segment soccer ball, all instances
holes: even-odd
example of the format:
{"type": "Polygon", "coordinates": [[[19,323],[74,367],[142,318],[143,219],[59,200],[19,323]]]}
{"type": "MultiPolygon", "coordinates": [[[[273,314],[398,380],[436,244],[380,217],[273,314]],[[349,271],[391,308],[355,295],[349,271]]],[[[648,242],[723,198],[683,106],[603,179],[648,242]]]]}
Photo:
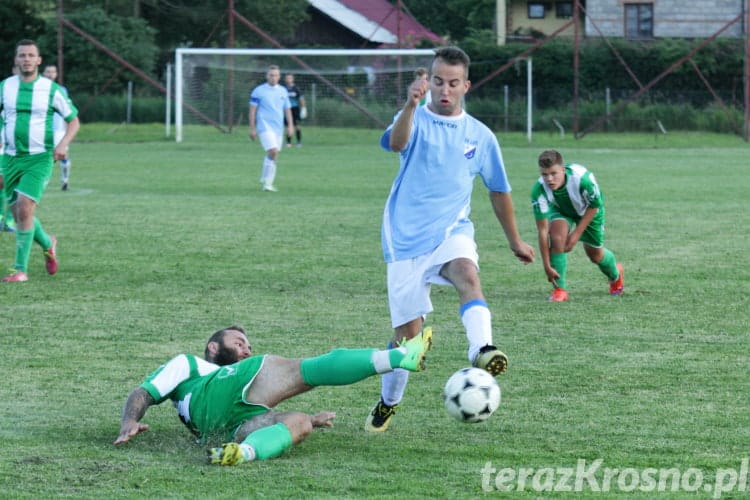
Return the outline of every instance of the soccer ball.
{"type": "Polygon", "coordinates": [[[443,393],[444,404],[448,413],[457,420],[467,423],[474,423],[483,421],[489,418],[498,407],[501,399],[501,393],[500,388],[493,376],[483,369],[472,367],[467,367],[456,372],[447,380],[443,393]]]}

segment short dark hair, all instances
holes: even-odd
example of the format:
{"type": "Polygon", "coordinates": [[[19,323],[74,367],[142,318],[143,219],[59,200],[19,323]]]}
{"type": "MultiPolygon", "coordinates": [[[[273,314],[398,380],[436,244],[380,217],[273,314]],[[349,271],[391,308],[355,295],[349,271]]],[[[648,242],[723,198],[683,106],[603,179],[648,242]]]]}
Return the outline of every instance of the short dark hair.
{"type": "Polygon", "coordinates": [[[563,160],[562,156],[557,150],[544,150],[540,155],[538,159],[538,163],[539,167],[544,168],[549,168],[555,165],[563,165],[563,160]]]}
{"type": "Polygon", "coordinates": [[[435,56],[433,61],[439,59],[445,63],[451,65],[464,65],[466,78],[468,78],[468,72],[470,64],[470,58],[463,50],[455,46],[448,46],[446,47],[442,47],[435,50],[435,56]]]}
{"type": "Polygon", "coordinates": [[[16,43],[15,49],[17,52],[17,49],[21,46],[27,46],[31,45],[36,47],[39,51],[39,47],[38,45],[34,40],[28,39],[23,39],[16,43]]]}
{"type": "Polygon", "coordinates": [[[204,358],[208,359],[210,355],[208,347],[208,343],[214,342],[221,343],[225,335],[230,331],[238,331],[246,335],[246,332],[243,327],[237,325],[233,325],[228,327],[223,328],[213,333],[209,338],[207,342],[206,346],[204,350],[204,358]]]}

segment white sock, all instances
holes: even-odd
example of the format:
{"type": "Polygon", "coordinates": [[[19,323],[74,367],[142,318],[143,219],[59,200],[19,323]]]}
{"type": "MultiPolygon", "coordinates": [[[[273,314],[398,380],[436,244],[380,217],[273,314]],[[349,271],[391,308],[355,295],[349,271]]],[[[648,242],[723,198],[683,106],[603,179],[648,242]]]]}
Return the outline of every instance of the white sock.
{"type": "Polygon", "coordinates": [[[462,322],[466,330],[467,339],[469,343],[468,354],[469,361],[473,362],[482,347],[492,344],[491,312],[484,301],[476,301],[468,304],[468,308],[464,309],[461,316],[462,322]]]}
{"type": "Polygon", "coordinates": [[[263,184],[271,184],[268,180],[268,176],[270,159],[268,157],[264,157],[264,159],[262,165],[262,169],[260,181],[263,184]]]}
{"type": "Polygon", "coordinates": [[[69,160],[62,160],[60,161],[61,173],[61,180],[64,184],[68,182],[71,163],[71,161],[69,160]]]}
{"type": "Polygon", "coordinates": [[[276,162],[274,160],[268,159],[268,169],[266,178],[267,182],[267,184],[272,185],[273,185],[275,179],[277,166],[276,167],[276,162]]]}
{"type": "MultiPolygon", "coordinates": [[[[393,371],[394,367],[392,367],[390,358],[391,350],[382,350],[380,351],[375,351],[372,356],[372,360],[373,366],[377,374],[384,374],[393,371]]],[[[405,355],[407,351],[406,347],[400,347],[396,349],[405,355]]]]}
{"type": "Polygon", "coordinates": [[[256,456],[256,453],[253,447],[248,444],[244,443],[240,443],[239,446],[243,455],[243,459],[246,463],[254,460],[256,456]]]}
{"type": "Polygon", "coordinates": [[[401,367],[381,376],[381,382],[382,386],[381,391],[381,396],[384,403],[389,406],[392,406],[399,403],[402,399],[408,382],[409,372],[401,367]]]}

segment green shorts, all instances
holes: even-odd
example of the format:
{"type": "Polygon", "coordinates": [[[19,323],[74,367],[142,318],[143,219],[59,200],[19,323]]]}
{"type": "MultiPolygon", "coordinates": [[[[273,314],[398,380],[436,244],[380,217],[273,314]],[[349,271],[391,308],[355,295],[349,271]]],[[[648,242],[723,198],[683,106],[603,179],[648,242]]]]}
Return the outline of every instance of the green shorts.
{"type": "Polygon", "coordinates": [[[261,369],[266,359],[266,355],[256,355],[231,365],[223,366],[209,376],[203,376],[201,383],[193,388],[189,405],[190,423],[189,427],[194,428],[203,436],[214,433],[224,434],[226,438],[231,436],[242,423],[256,416],[269,412],[270,408],[264,405],[252,403],[246,399],[247,391],[261,369]]]}
{"type": "Polygon", "coordinates": [[[9,206],[16,202],[19,192],[39,204],[43,193],[50,179],[53,169],[53,155],[49,152],[37,154],[17,156],[3,155],[2,161],[3,187],[5,197],[9,206]]]}
{"type": "MultiPolygon", "coordinates": [[[[605,211],[603,206],[597,213],[581,236],[580,241],[589,246],[595,248],[600,248],[604,246],[605,236],[605,211]]],[[[558,212],[554,208],[550,210],[549,221],[562,219],[567,221],[571,229],[580,222],[580,217],[574,218],[564,215],[558,212]]]]}

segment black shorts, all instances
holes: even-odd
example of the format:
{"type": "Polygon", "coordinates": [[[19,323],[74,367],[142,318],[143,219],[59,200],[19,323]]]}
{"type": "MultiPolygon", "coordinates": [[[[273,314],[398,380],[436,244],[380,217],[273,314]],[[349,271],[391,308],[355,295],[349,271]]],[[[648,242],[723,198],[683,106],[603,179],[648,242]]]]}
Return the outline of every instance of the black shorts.
{"type": "MultiPolygon", "coordinates": [[[[300,114],[300,108],[298,107],[292,107],[290,108],[291,112],[294,126],[295,126],[299,125],[301,121],[300,114]]],[[[284,125],[287,127],[288,123],[286,119],[286,114],[284,117],[284,125]]]]}

